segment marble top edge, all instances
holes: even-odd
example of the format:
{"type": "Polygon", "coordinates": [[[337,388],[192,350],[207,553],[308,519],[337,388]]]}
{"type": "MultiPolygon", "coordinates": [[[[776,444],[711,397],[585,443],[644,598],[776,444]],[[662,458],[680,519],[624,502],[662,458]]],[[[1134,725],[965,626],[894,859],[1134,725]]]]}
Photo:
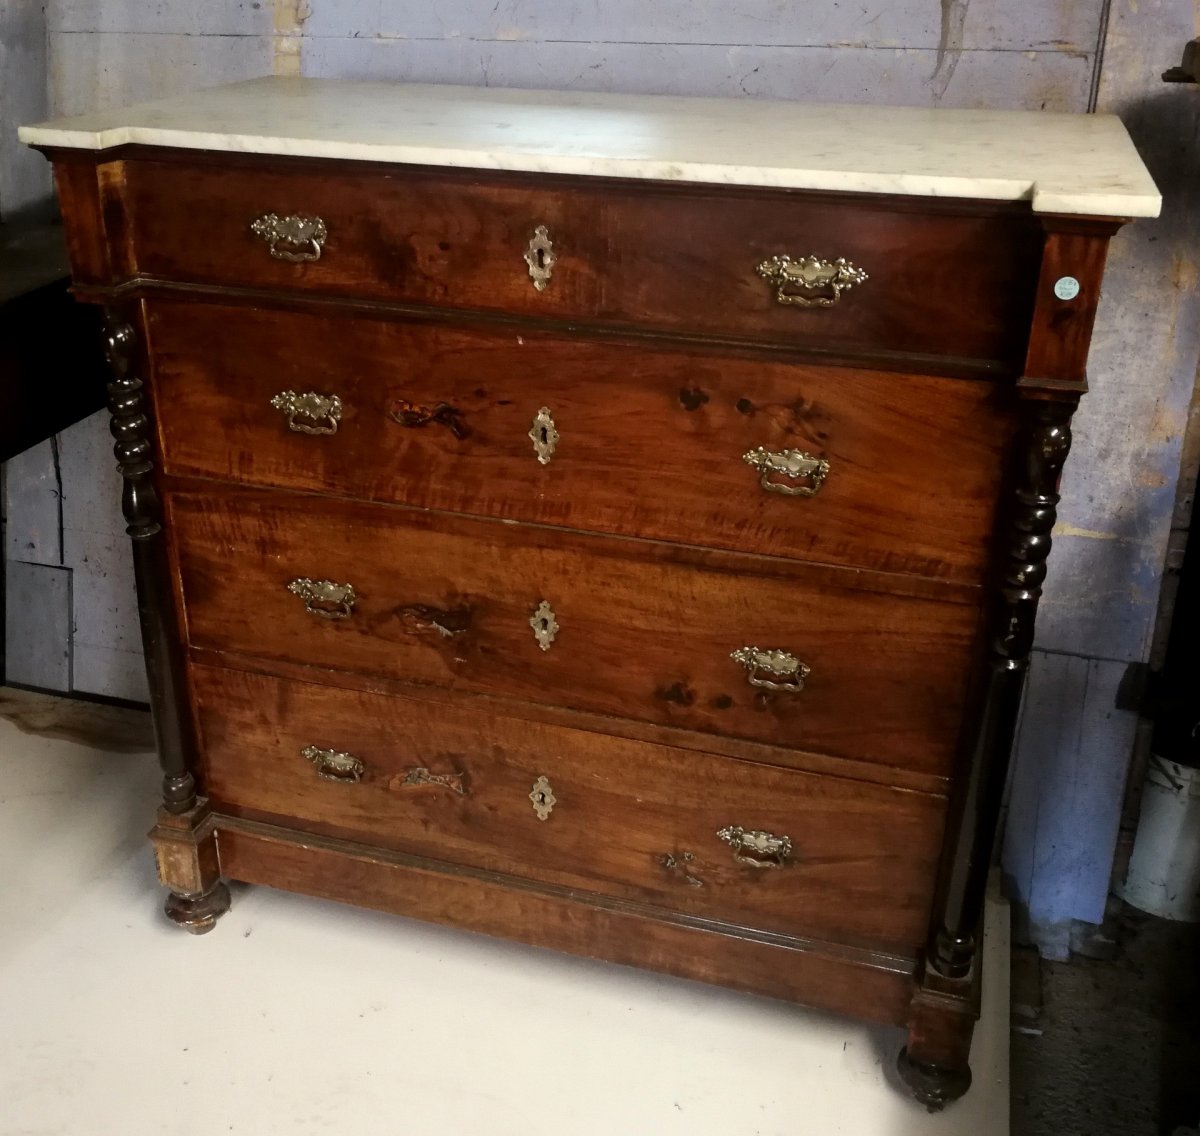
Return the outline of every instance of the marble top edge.
{"type": "Polygon", "coordinates": [[[1114,116],[1022,111],[791,103],[763,100],[615,94],[266,77],[167,99],[20,128],[20,139],[30,145],[94,151],[136,145],[486,169],[920,196],[1030,201],[1033,211],[1131,217],[1157,217],[1162,198],[1119,119],[1114,116]]]}

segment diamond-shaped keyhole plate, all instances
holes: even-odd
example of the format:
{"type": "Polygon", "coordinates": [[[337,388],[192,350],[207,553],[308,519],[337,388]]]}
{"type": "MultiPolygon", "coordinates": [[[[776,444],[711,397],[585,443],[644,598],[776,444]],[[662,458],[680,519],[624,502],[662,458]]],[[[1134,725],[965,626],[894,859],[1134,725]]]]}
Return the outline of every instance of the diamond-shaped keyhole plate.
{"type": "Polygon", "coordinates": [[[554,613],[548,601],[542,600],[529,620],[534,636],[542,651],[549,650],[556,637],[559,630],[559,626],[554,613]]]}
{"type": "Polygon", "coordinates": [[[545,776],[539,776],[535,782],[529,796],[538,819],[544,821],[548,818],[557,802],[549,782],[545,776]]]}

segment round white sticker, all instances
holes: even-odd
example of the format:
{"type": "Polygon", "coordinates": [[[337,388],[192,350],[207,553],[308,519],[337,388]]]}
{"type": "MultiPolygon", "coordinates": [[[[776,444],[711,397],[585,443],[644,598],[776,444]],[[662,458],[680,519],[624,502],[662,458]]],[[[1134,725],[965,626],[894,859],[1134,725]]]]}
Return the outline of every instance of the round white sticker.
{"type": "Polygon", "coordinates": [[[1080,293],[1080,285],[1078,280],[1071,276],[1064,276],[1056,281],[1053,291],[1056,297],[1065,301],[1073,300],[1080,293]]]}

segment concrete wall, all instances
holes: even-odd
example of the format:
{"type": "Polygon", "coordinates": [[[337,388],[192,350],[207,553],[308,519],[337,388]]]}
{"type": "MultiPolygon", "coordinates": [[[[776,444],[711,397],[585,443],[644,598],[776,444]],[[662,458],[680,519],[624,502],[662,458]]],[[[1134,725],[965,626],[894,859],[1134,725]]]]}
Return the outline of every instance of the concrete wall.
{"type": "MultiPolygon", "coordinates": [[[[1117,236],[1091,363],[1093,389],[1078,422],[1014,779],[1006,861],[1018,898],[1028,904],[1046,950],[1062,953],[1061,927],[1101,915],[1136,714],[1114,708],[1127,666],[1146,659],[1179,469],[1180,438],[1198,358],[1192,157],[1197,92],[1160,84],[1158,76],[1196,31],[1193,4],[1177,0],[1076,0],[865,0],[852,4],[798,4],[791,0],[438,0],[279,0],[185,3],[181,0],[51,0],[47,7],[51,104],[56,113],[69,113],[265,73],[838,101],[1085,111],[1094,103],[1123,115],[1165,187],[1190,187],[1169,203],[1166,220],[1136,225],[1117,236]]],[[[91,421],[62,439],[64,511],[75,497],[81,526],[62,555],[75,580],[75,687],[130,696],[137,683],[131,600],[112,487],[65,471],[104,463],[104,425],[91,421]]]]}
{"type": "Polygon", "coordinates": [[[1138,667],[1150,654],[1200,349],[1200,209],[1194,189],[1200,170],[1200,96],[1195,88],[1161,83],[1161,71],[1177,63],[1184,43],[1197,35],[1197,11],[1191,0],[1161,0],[1153,5],[1119,0],[1111,8],[1096,95],[1097,110],[1121,115],[1165,196],[1162,218],[1128,227],[1114,240],[1088,371],[1091,390],[1076,419],[1076,446],[1063,476],[1063,499],[1039,623],[1037,646],[1019,739],[1004,857],[1015,892],[1027,906],[1033,934],[1045,954],[1065,958],[1073,921],[1101,922],[1120,818],[1121,799],[1139,715],[1131,708],[1138,667]]]}
{"type": "MultiPolygon", "coordinates": [[[[105,414],[99,414],[9,462],[6,469],[6,663],[10,683],[138,701],[147,699],[132,581],[132,560],[119,507],[120,486],[105,414]]],[[[40,73],[31,55],[13,82],[40,93],[42,105],[16,121],[27,121],[142,100],[271,72],[273,15],[270,4],[208,0],[198,3],[93,0],[46,3],[40,73]]],[[[22,148],[44,179],[49,167],[40,155],[22,148]]]]}
{"type": "Polygon", "coordinates": [[[11,221],[32,215],[39,217],[48,212],[51,179],[46,164],[40,156],[19,144],[15,128],[22,122],[44,117],[48,104],[46,84],[43,79],[47,65],[47,41],[45,15],[42,4],[16,0],[0,0],[0,220],[11,221]]]}

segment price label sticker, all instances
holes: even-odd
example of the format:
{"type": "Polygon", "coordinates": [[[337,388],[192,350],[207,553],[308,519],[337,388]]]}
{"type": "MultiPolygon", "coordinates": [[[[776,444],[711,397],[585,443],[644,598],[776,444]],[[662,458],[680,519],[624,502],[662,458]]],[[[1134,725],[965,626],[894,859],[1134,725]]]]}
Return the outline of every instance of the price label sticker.
{"type": "Polygon", "coordinates": [[[1061,300],[1066,301],[1072,300],[1077,297],[1080,291],[1080,283],[1075,277],[1069,276],[1060,277],[1055,283],[1053,290],[1056,297],[1061,300]]]}

